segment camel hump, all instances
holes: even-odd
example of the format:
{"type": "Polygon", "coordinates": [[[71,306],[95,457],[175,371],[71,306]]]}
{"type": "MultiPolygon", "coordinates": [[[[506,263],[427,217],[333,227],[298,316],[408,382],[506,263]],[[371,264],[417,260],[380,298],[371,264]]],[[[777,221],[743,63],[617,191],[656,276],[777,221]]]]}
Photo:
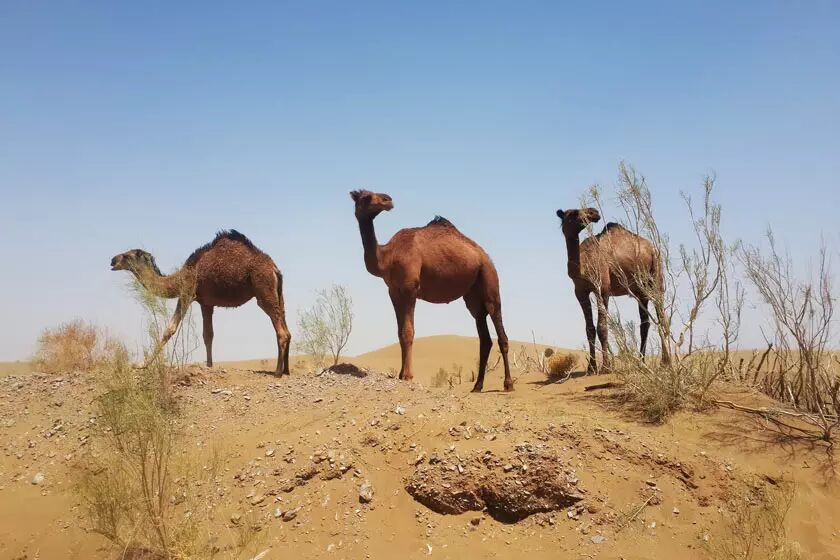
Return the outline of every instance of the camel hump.
{"type": "Polygon", "coordinates": [[[216,235],[212,243],[213,246],[219,241],[225,239],[241,243],[251,249],[256,249],[256,246],[245,235],[234,229],[228,230],[219,230],[216,235]]]}
{"type": "Polygon", "coordinates": [[[447,219],[441,216],[437,215],[426,225],[431,226],[438,226],[455,228],[454,224],[453,224],[447,219]]]}
{"type": "Polygon", "coordinates": [[[610,222],[605,225],[605,226],[603,231],[606,232],[615,229],[625,229],[621,224],[614,222],[610,222]]]}

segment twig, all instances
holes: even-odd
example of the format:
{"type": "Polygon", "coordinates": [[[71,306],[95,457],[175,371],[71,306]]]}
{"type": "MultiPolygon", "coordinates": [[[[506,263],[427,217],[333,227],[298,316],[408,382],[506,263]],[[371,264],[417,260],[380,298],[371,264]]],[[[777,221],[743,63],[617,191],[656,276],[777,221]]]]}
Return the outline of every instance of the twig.
{"type": "Polygon", "coordinates": [[[617,528],[617,532],[622,530],[635,520],[638,515],[639,515],[655,496],[653,493],[648,499],[639,506],[632,515],[628,518],[617,528]]]}

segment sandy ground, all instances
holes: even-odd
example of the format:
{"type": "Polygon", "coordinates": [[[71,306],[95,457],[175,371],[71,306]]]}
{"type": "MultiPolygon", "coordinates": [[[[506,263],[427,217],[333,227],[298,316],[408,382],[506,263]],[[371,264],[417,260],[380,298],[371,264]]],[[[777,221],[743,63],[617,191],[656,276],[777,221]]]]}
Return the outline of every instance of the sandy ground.
{"type": "MultiPolygon", "coordinates": [[[[584,387],[605,378],[581,378],[547,386],[539,374],[518,374],[515,393],[504,393],[500,368],[488,374],[484,394],[470,394],[469,373],[476,358],[478,340],[459,337],[432,337],[416,341],[417,380],[409,385],[387,376],[400,365],[398,348],[393,346],[349,360],[374,371],[363,378],[330,373],[317,376],[297,360],[291,377],[278,379],[262,371],[273,367],[272,359],[224,364],[212,369],[196,368],[189,386],[178,386],[176,394],[184,415],[185,452],[222,445],[225,458],[210,508],[211,528],[225,540],[245,519],[260,526],[260,551],[269,550],[263,558],[455,558],[706,559],[704,540],[718,539],[729,500],[738,493],[786,478],[796,482],[796,497],[790,517],[790,536],[805,548],[805,559],[840,559],[840,491],[822,446],[796,441],[779,441],[776,434],[743,415],[728,410],[681,414],[662,427],[645,424],[614,404],[607,391],[585,392],[584,387]],[[470,511],[457,515],[438,514],[417,502],[406,490],[406,483],[419,476],[426,482],[443,472],[447,481],[472,480],[496,464],[495,476],[514,486],[530,482],[548,460],[581,499],[576,505],[532,515],[514,523],[494,519],[493,511],[470,511]],[[429,387],[438,368],[453,370],[462,365],[464,383],[442,388],[429,387]],[[360,500],[360,488],[369,483],[373,498],[368,504],[360,500]]],[[[90,532],[71,487],[77,462],[97,428],[91,404],[96,392],[89,374],[79,373],[48,377],[23,369],[0,376],[0,559],[115,558],[105,539],[90,532]],[[33,485],[35,474],[43,473],[43,481],[33,485]]],[[[755,397],[742,393],[733,397],[746,401],[755,397]]]]}

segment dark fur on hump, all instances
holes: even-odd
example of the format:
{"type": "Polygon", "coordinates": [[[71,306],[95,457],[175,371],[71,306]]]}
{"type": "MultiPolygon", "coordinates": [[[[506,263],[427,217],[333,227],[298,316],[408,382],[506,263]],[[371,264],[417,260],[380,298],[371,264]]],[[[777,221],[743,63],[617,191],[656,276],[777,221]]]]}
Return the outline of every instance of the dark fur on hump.
{"type": "Polygon", "coordinates": [[[447,219],[443,217],[438,215],[433,218],[426,226],[435,226],[448,227],[455,228],[454,224],[453,224],[447,219]]]}
{"type": "Polygon", "coordinates": [[[193,265],[196,263],[201,255],[213,247],[222,240],[228,240],[242,244],[250,250],[256,252],[260,251],[245,235],[232,228],[231,230],[222,230],[218,231],[214,239],[208,243],[195,250],[188,258],[185,263],[186,266],[193,265]]]}

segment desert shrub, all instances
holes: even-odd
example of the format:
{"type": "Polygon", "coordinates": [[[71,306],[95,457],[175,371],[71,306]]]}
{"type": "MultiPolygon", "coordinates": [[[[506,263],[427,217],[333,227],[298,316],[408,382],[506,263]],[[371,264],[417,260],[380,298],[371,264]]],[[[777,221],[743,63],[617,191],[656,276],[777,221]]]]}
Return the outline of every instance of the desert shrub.
{"type": "Polygon", "coordinates": [[[45,329],[39,337],[33,363],[37,368],[45,373],[56,373],[72,371],[90,371],[100,366],[111,357],[121,354],[127,357],[127,350],[121,342],[106,334],[90,323],[78,319],[73,321],[63,323],[57,327],[45,329]]]}
{"type": "Polygon", "coordinates": [[[796,271],[790,255],[780,250],[772,231],[767,232],[768,249],[764,251],[754,246],[743,246],[739,254],[748,278],[769,314],[772,328],[765,331],[770,357],[766,371],[756,373],[753,379],[764,393],[803,412],[798,418],[816,427],[823,439],[830,440],[834,431],[840,424],[840,373],[836,357],[831,354],[831,346],[837,342],[834,338],[834,304],[840,296],[834,290],[827,251],[824,245],[819,250],[816,270],[809,279],[806,272],[796,271]]]}
{"type": "MultiPolygon", "coordinates": [[[[134,370],[125,353],[113,352],[98,371],[96,401],[97,423],[81,465],[76,487],[92,530],[104,536],[126,556],[171,560],[226,557],[232,559],[256,546],[256,529],[252,523],[242,525],[230,544],[220,548],[217,535],[212,529],[212,497],[204,492],[220,482],[221,455],[214,445],[209,456],[199,457],[182,451],[186,448],[179,427],[183,422],[170,392],[170,370],[186,362],[187,346],[175,343],[169,353],[160,353],[157,325],[161,325],[167,307],[150,294],[140,293],[150,324],[147,356],[153,356],[142,371],[134,370]]],[[[189,322],[181,322],[182,330],[189,322]]]]}
{"type": "Polygon", "coordinates": [[[436,388],[448,387],[453,389],[456,384],[461,384],[463,381],[463,365],[453,363],[451,371],[444,368],[440,368],[432,381],[432,386],[436,388]]]}
{"type": "Polygon", "coordinates": [[[577,360],[575,356],[569,353],[553,353],[548,358],[546,377],[551,381],[555,381],[567,377],[572,371],[576,364],[577,360]]]}
{"type": "Polygon", "coordinates": [[[544,357],[548,359],[552,357],[555,353],[553,349],[549,347],[544,350],[544,357]]]}
{"type": "MultiPolygon", "coordinates": [[[[731,354],[738,338],[744,291],[733,275],[733,248],[726,244],[720,231],[722,208],[712,198],[714,179],[708,176],[704,181],[702,202],[696,205],[688,194],[683,196],[695,239],[693,246],[681,245],[674,252],[667,234],[661,230],[655,217],[653,200],[645,178],[623,162],[619,169],[619,181],[616,198],[626,218],[623,226],[651,242],[659,262],[655,270],[638,271],[633,278],[624,277],[615,263],[604,262],[622,283],[636,286],[653,308],[650,314],[651,335],[646,358],[639,352],[638,324],[623,321],[617,310],[608,319],[611,342],[615,349],[614,371],[622,384],[621,395],[650,420],[660,421],[687,405],[705,406],[710,400],[710,392],[716,380],[732,375],[731,354]],[[712,335],[709,324],[720,326],[720,331],[712,335]]],[[[597,187],[592,187],[590,203],[601,207],[601,195],[597,187]]],[[[603,266],[593,266],[590,279],[596,286],[601,284],[598,275],[603,266]]],[[[595,258],[609,259],[613,252],[606,250],[595,253],[595,258]]]]}
{"type": "Polygon", "coordinates": [[[804,557],[798,544],[789,540],[786,531],[786,522],[794,497],[794,486],[788,483],[781,484],[738,497],[731,505],[730,511],[716,533],[710,536],[705,549],[712,560],[800,560],[804,557]]]}
{"type": "Polygon", "coordinates": [[[313,307],[300,313],[298,321],[299,333],[296,345],[299,351],[312,358],[317,366],[323,366],[328,356],[332,357],[332,365],[338,365],[341,353],[349,340],[352,329],[353,316],[352,307],[352,298],[343,286],[334,285],[328,290],[322,290],[317,293],[316,301],[313,307]]]}

